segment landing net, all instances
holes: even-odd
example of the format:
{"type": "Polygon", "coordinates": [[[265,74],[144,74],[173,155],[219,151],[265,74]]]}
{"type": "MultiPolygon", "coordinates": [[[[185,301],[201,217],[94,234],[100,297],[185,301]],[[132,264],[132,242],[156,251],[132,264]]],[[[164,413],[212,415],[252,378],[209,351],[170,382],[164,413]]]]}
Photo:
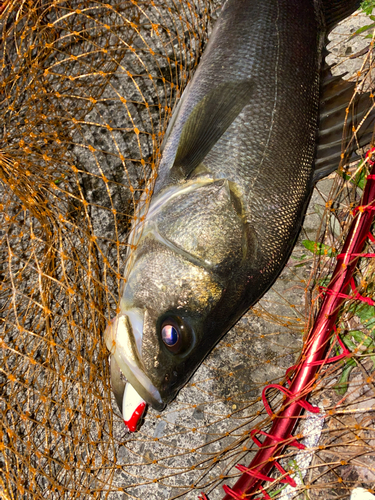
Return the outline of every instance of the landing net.
{"type": "MultiPolygon", "coordinates": [[[[102,336],[107,322],[115,316],[122,285],[129,226],[141,195],[150,193],[157,171],[162,140],[174,106],[194,71],[219,11],[219,2],[200,0],[119,1],[108,4],[94,1],[3,1],[0,5],[1,52],[0,103],[1,129],[0,158],[0,344],[0,496],[5,499],[196,499],[202,490],[213,500],[223,498],[222,484],[233,485],[240,474],[235,465],[249,463],[257,448],[249,434],[254,427],[269,429],[270,422],[260,396],[266,384],[279,383],[301,354],[303,339],[319,305],[320,287],[326,285],[361,193],[367,166],[354,166],[321,182],[314,193],[302,234],[287,267],[271,291],[223,339],[171,405],[160,414],[149,408],[142,428],[134,435],[127,434],[110,389],[108,355],[102,336]]],[[[269,494],[274,498],[345,498],[354,486],[374,487],[375,471],[374,401],[375,325],[374,312],[369,303],[346,301],[337,326],[343,342],[356,355],[323,369],[309,401],[323,409],[320,416],[305,414],[297,432],[310,451],[302,457],[290,448],[280,460],[286,470],[291,470],[299,487],[288,494],[287,485],[277,484],[269,494]]],[[[341,61],[355,62],[351,77],[371,84],[372,41],[370,29],[350,38],[361,27],[372,23],[363,13],[339,28],[331,49],[341,61]]],[[[362,296],[374,297],[375,259],[362,259],[354,280],[362,296]]],[[[281,403],[280,392],[268,391],[268,400],[274,409],[281,403]]],[[[374,246],[369,242],[366,253],[374,253],[374,246]]],[[[360,123],[352,134],[360,133],[360,123]]]]}

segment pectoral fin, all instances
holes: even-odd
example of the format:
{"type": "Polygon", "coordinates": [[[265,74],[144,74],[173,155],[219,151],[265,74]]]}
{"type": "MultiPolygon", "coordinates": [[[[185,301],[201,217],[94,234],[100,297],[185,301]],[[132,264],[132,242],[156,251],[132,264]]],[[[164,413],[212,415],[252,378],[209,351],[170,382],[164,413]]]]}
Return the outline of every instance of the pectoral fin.
{"type": "Polygon", "coordinates": [[[183,127],[174,163],[171,169],[186,179],[203,160],[212,148],[248,103],[254,92],[254,83],[250,80],[245,80],[240,82],[225,82],[219,85],[207,94],[194,108],[191,114],[183,127]]]}
{"type": "Polygon", "coordinates": [[[314,183],[337,169],[343,156],[345,160],[349,159],[359,147],[363,147],[370,142],[373,134],[375,113],[373,109],[367,118],[366,116],[374,103],[370,93],[357,94],[353,99],[355,83],[343,80],[342,76],[333,76],[327,65],[322,74],[320,113],[319,127],[315,165],[314,183]],[[353,127],[357,127],[365,117],[366,117],[357,134],[353,139],[353,127]]]}
{"type": "Polygon", "coordinates": [[[185,99],[188,94],[188,90],[190,86],[191,82],[191,80],[186,87],[183,93],[174,110],[165,134],[163,140],[161,147],[161,153],[163,152],[170,136],[182,106],[185,99]]]}

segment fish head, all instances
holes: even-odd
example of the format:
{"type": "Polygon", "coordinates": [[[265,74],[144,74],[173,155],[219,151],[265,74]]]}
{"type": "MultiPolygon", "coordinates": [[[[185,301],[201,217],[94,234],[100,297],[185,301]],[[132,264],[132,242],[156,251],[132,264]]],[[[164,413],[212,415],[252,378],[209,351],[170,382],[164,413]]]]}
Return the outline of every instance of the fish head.
{"type": "Polygon", "coordinates": [[[142,398],[156,408],[161,409],[172,399],[192,374],[192,364],[199,364],[203,357],[200,348],[207,332],[205,326],[215,305],[219,302],[224,288],[205,270],[185,260],[179,255],[153,241],[148,241],[148,252],[136,262],[129,276],[121,303],[121,311],[106,331],[106,343],[121,370],[142,398]]]}
{"type": "Polygon", "coordinates": [[[244,223],[231,198],[227,181],[211,183],[171,198],[156,210],[150,210],[143,235],[134,253],[120,305],[120,313],[108,328],[106,334],[106,343],[122,372],[143,399],[159,410],[172,400],[191,376],[207,354],[226,331],[233,316],[227,300],[228,283],[244,258],[244,223]]]}

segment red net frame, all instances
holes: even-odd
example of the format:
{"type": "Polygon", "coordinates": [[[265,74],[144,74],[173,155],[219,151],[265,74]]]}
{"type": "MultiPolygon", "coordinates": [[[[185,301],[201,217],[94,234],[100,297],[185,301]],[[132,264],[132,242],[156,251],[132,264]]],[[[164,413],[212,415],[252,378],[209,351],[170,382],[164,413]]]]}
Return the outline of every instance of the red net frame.
{"type": "Polygon", "coordinates": [[[314,387],[319,367],[351,355],[335,332],[338,342],[343,351],[341,355],[327,358],[332,331],[336,331],[335,325],[340,307],[344,300],[352,298],[347,294],[349,287],[353,289],[355,299],[363,301],[371,305],[375,305],[375,301],[369,298],[363,297],[356,290],[353,274],[360,256],[374,258],[375,254],[365,254],[361,252],[367,239],[374,240],[370,231],[375,213],[375,161],[374,157],[375,147],[365,155],[372,168],[367,180],[361,203],[354,211],[354,218],[341,253],[337,257],[337,263],[331,281],[322,292],[324,296],[318,315],[305,343],[299,363],[287,370],[287,377],[289,372],[294,371],[293,377],[289,381],[289,389],[277,384],[270,384],[263,389],[262,397],[265,408],[273,423],[269,433],[257,429],[251,430],[251,437],[259,449],[249,466],[236,465],[243,474],[233,487],[223,486],[225,493],[223,500],[241,500],[252,497],[260,493],[266,500],[271,498],[262,486],[264,482],[279,482],[296,486],[295,482],[277,461],[287,445],[303,448],[292,435],[303,409],[319,414],[320,409],[307,402],[306,398],[314,387]],[[273,412],[266,398],[266,391],[270,388],[276,388],[285,394],[283,404],[279,412],[273,412]],[[275,466],[284,477],[280,479],[275,479],[269,476],[275,466]],[[262,444],[255,436],[258,433],[266,437],[262,444]]]}

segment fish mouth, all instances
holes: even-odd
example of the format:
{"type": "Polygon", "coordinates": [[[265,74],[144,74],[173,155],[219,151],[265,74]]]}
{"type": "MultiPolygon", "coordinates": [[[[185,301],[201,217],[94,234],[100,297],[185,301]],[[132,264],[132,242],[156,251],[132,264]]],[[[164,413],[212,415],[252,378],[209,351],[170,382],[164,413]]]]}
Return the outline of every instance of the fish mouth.
{"type": "Polygon", "coordinates": [[[160,412],[167,405],[163,401],[158,390],[152,383],[148,377],[140,367],[142,366],[141,357],[141,349],[143,325],[143,311],[136,309],[126,311],[126,314],[119,314],[108,326],[105,332],[104,336],[107,348],[111,353],[111,377],[113,390],[117,404],[122,412],[122,401],[125,387],[125,383],[122,381],[118,370],[121,370],[127,381],[145,401],[160,412]]]}

